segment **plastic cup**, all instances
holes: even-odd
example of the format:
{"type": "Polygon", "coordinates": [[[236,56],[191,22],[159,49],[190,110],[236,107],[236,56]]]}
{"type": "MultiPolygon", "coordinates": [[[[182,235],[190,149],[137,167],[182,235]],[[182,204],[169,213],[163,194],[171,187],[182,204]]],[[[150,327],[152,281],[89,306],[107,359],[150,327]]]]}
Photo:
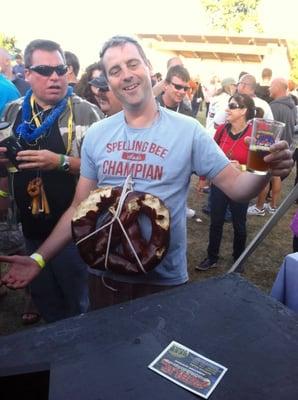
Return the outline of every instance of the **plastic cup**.
{"type": "Polygon", "coordinates": [[[260,175],[266,175],[271,165],[264,161],[264,157],[270,153],[270,146],[280,140],[285,124],[281,122],[273,120],[269,120],[260,118],[254,118],[252,131],[251,142],[249,148],[247,166],[247,170],[253,173],[260,175]]]}

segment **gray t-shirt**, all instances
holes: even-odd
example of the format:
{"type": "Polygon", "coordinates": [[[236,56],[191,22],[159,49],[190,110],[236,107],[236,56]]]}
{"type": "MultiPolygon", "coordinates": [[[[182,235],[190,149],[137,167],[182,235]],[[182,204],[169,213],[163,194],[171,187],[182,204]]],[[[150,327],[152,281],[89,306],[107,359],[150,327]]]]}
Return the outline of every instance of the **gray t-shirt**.
{"type": "Polygon", "coordinates": [[[186,256],[186,203],[190,180],[192,173],[212,179],[228,165],[229,161],[199,122],[192,118],[160,107],[159,116],[149,128],[137,129],[129,127],[126,123],[122,112],[92,125],[87,132],[82,148],[81,175],[89,179],[96,180],[98,186],[110,185],[115,186],[123,185],[125,179],[130,173],[134,182],[134,190],[147,192],[159,197],[169,209],[171,218],[170,235],[170,246],[166,256],[156,268],[147,274],[130,277],[117,275],[108,273],[110,277],[117,280],[148,283],[163,285],[176,285],[186,282],[188,278],[186,256]]]}

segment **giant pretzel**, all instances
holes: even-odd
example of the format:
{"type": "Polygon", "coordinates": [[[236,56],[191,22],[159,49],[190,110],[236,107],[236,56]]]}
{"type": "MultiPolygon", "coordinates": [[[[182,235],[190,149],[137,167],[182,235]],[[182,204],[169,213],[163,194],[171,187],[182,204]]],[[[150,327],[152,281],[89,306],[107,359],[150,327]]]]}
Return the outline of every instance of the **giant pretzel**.
{"type": "Polygon", "coordinates": [[[168,210],[159,198],[148,193],[132,191],[127,194],[124,200],[119,213],[120,224],[117,219],[111,223],[121,198],[122,188],[107,186],[91,192],[88,198],[78,206],[72,220],[72,233],[82,258],[91,267],[103,270],[109,270],[119,273],[134,274],[145,273],[153,269],[162,259],[165,255],[169,244],[169,231],[170,219],[168,210]],[[139,223],[140,214],[145,214],[151,222],[151,236],[148,241],[143,237],[139,223]]]}

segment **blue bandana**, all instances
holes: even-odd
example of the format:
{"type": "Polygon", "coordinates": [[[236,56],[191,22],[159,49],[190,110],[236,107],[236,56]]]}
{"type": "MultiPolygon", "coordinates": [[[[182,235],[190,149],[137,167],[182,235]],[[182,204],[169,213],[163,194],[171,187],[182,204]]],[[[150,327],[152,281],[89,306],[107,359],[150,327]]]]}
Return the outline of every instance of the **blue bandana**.
{"type": "Polygon", "coordinates": [[[55,122],[66,108],[68,99],[73,93],[73,87],[68,86],[67,95],[55,105],[40,126],[38,128],[32,121],[32,110],[31,106],[30,101],[32,94],[32,89],[28,90],[25,96],[22,108],[22,123],[17,127],[16,131],[18,135],[22,138],[28,143],[32,143],[40,138],[55,122]]]}

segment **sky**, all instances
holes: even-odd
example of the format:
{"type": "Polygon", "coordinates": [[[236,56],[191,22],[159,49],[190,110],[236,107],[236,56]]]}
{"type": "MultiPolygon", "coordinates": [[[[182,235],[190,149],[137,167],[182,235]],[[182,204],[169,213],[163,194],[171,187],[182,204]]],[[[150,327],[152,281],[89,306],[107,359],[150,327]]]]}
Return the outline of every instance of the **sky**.
{"type": "Polygon", "coordinates": [[[100,48],[104,41],[115,34],[127,34],[160,32],[167,33],[194,32],[194,28],[200,19],[200,5],[198,0],[183,0],[188,6],[182,5],[186,12],[181,13],[181,6],[179,13],[172,13],[176,8],[174,0],[112,0],[108,1],[98,0],[50,0],[45,2],[33,0],[16,0],[12,2],[6,2],[5,8],[7,11],[6,16],[11,15],[11,18],[1,18],[0,31],[9,36],[15,36],[17,40],[17,47],[23,50],[28,42],[37,38],[43,38],[55,40],[66,50],[72,51],[89,64],[97,60],[100,48]],[[190,14],[187,9],[193,10],[190,14]]]}
{"type": "MultiPolygon", "coordinates": [[[[191,34],[201,34],[207,31],[204,12],[200,4],[200,0],[183,0],[179,2],[172,0],[112,0],[108,1],[98,0],[50,0],[46,1],[34,0],[16,0],[6,3],[2,8],[2,15],[0,27],[0,32],[8,36],[14,36],[17,40],[17,47],[23,50],[30,41],[39,38],[56,40],[64,50],[72,51],[79,56],[82,66],[86,66],[98,60],[99,51],[104,41],[115,34],[156,33],[191,34]]],[[[298,0],[282,0],[282,2],[273,0],[262,0],[261,13],[260,17],[267,35],[281,37],[292,37],[298,39],[298,25],[296,21],[298,12],[298,0]]]]}

